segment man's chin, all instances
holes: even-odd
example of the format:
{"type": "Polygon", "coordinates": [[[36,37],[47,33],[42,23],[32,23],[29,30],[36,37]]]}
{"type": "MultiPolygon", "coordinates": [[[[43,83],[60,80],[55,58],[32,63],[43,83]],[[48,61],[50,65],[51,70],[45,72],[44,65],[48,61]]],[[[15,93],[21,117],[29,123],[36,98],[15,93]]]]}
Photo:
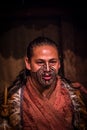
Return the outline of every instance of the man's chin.
{"type": "Polygon", "coordinates": [[[47,81],[44,82],[46,83],[40,83],[42,87],[46,89],[52,86],[52,83],[50,83],[47,81]]]}

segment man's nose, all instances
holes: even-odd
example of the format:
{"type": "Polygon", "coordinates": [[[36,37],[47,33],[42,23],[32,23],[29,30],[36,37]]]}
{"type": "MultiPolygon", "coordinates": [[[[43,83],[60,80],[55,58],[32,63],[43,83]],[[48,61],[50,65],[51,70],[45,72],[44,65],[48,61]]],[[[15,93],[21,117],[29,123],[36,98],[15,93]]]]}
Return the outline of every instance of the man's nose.
{"type": "Polygon", "coordinates": [[[46,63],[46,71],[49,71],[50,69],[49,63],[46,63]]]}

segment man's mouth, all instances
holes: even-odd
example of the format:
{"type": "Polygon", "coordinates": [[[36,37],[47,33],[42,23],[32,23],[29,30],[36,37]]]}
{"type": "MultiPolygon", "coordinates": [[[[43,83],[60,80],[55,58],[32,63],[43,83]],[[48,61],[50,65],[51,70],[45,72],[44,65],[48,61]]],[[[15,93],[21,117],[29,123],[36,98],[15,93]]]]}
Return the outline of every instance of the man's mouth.
{"type": "Polygon", "coordinates": [[[50,75],[44,75],[43,78],[45,80],[49,80],[53,77],[50,75]]]}

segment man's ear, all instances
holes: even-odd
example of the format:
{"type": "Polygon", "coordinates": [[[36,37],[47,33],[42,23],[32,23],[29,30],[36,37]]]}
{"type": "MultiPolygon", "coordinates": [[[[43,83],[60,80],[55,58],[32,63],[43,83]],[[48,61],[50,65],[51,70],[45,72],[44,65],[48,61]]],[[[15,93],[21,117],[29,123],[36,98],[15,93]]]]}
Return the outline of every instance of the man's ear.
{"type": "Polygon", "coordinates": [[[30,70],[31,69],[30,64],[28,57],[25,57],[25,61],[24,59],[25,63],[25,65],[28,70],[30,70]]]}

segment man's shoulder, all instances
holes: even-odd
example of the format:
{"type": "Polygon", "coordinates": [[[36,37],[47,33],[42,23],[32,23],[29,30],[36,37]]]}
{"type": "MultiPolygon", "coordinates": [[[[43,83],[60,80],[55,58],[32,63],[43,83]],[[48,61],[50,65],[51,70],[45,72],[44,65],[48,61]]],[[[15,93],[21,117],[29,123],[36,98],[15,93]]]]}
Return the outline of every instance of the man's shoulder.
{"type": "Polygon", "coordinates": [[[82,84],[78,82],[72,82],[71,85],[74,89],[79,89],[81,93],[82,92],[85,94],[87,94],[87,88],[82,84]]]}
{"type": "Polygon", "coordinates": [[[75,90],[78,90],[85,93],[86,95],[87,93],[87,89],[84,85],[79,82],[73,82],[70,80],[66,78],[61,78],[62,81],[64,85],[69,87],[75,90]]]}
{"type": "Polygon", "coordinates": [[[83,101],[85,104],[87,108],[87,88],[84,86],[82,86],[84,85],[79,82],[71,82],[69,83],[65,81],[64,80],[65,86],[68,90],[71,96],[74,97],[76,97],[72,95],[77,95],[75,96],[79,98],[77,99],[83,100],[83,101]]]}

